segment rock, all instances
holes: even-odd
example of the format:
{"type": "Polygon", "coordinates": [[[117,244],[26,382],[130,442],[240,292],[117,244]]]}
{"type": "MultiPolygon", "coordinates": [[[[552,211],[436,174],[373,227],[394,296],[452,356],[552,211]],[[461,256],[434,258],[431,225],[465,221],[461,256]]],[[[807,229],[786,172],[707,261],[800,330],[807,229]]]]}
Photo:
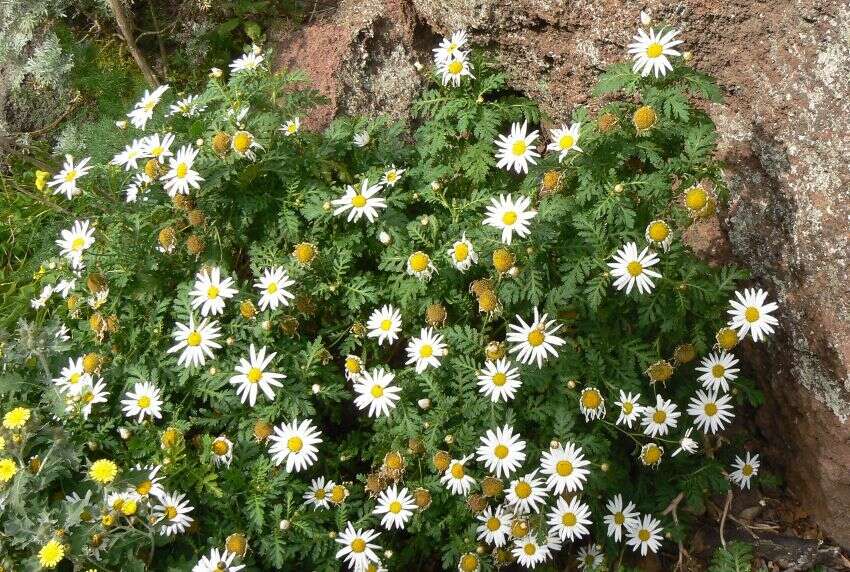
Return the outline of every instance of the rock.
{"type": "Polygon", "coordinates": [[[781,331],[764,345],[743,344],[742,353],[751,364],[768,398],[757,419],[772,446],[764,454],[785,472],[789,485],[830,535],[845,547],[850,546],[850,372],[850,160],[850,9],[845,0],[793,0],[778,3],[759,0],[692,0],[676,3],[648,0],[644,3],[625,3],[613,0],[518,0],[508,3],[497,0],[344,0],[332,18],[310,24],[284,40],[279,62],[305,68],[331,102],[313,121],[315,128],[325,124],[334,113],[384,113],[403,118],[423,81],[413,65],[418,59],[427,65],[436,36],[466,27],[474,43],[487,47],[507,71],[511,87],[536,100],[555,122],[566,121],[575,106],[584,103],[599,72],[610,63],[622,60],[642,9],[650,9],[654,19],[683,29],[684,48],[694,53],[694,64],[717,77],[727,96],[725,104],[708,107],[721,134],[720,148],[731,196],[730,206],[717,223],[704,223],[688,232],[688,243],[713,263],[732,259],[753,269],[754,283],[766,288],[780,304],[781,331]]]}

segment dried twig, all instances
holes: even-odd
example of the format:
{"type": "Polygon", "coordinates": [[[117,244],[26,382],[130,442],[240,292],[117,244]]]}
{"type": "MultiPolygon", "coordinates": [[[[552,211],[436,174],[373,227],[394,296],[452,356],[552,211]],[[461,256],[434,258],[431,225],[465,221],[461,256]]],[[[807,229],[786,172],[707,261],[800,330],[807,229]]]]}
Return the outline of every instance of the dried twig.
{"type": "Polygon", "coordinates": [[[731,503],[733,495],[731,487],[727,494],[719,525],[719,535],[722,546],[726,549],[726,543],[724,535],[724,531],[725,523],[731,503]]]}
{"type": "Polygon", "coordinates": [[[133,35],[133,26],[129,15],[121,0],[109,0],[109,4],[115,17],[121,35],[137,65],[148,83],[151,87],[155,87],[159,86],[159,81],[140,50],[133,35]]]}
{"type": "MultiPolygon", "coordinates": [[[[678,519],[677,510],[678,506],[684,497],[684,492],[680,492],[669,504],[667,508],[663,511],[662,515],[672,514],[673,521],[678,526],[679,522],[678,519]]],[[[679,570],[683,569],[684,559],[688,554],[684,547],[680,539],[678,542],[678,558],[675,570],[679,570]]]]}

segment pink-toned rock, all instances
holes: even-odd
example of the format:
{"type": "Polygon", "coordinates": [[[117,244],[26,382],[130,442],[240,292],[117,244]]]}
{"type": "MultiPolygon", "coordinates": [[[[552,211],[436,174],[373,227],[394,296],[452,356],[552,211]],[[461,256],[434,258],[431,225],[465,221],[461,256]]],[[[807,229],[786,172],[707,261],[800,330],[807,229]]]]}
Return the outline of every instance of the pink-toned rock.
{"type": "Polygon", "coordinates": [[[688,235],[689,244],[711,261],[734,259],[753,270],[755,280],[780,303],[781,331],[765,345],[743,347],[766,391],[767,402],[759,414],[759,423],[772,446],[766,453],[774,465],[784,469],[790,487],[837,542],[850,547],[850,267],[850,7],[845,0],[790,0],[783,2],[751,0],[690,0],[676,3],[648,0],[643,4],[608,0],[513,0],[403,0],[358,2],[346,0],[329,20],[310,24],[283,43],[281,61],[307,69],[331,102],[313,122],[324,125],[333,113],[386,113],[403,118],[423,81],[413,65],[418,59],[428,65],[435,37],[465,27],[476,44],[487,47],[506,70],[512,87],[535,99],[556,122],[567,119],[575,106],[584,103],[599,72],[610,63],[622,60],[642,9],[649,9],[655,19],[683,29],[684,49],[693,52],[695,64],[716,76],[727,94],[727,103],[709,108],[718,126],[731,202],[721,221],[701,224],[688,235]]]}

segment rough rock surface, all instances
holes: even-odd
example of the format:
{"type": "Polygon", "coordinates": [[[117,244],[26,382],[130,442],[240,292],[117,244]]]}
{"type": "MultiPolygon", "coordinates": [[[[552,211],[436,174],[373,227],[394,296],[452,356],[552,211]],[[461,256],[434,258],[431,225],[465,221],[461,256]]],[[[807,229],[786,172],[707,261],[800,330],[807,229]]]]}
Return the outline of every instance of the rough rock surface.
{"type": "Polygon", "coordinates": [[[784,468],[790,487],[837,542],[850,547],[850,330],[850,53],[850,7],[845,0],[787,0],[783,2],[752,0],[690,0],[674,3],[649,0],[642,4],[608,0],[514,0],[345,0],[334,14],[282,38],[280,64],[304,68],[331,101],[311,123],[321,127],[335,113],[389,113],[402,118],[423,82],[413,63],[430,61],[430,48],[438,35],[466,27],[476,44],[490,48],[508,72],[513,87],[538,101],[555,122],[566,119],[575,105],[584,103],[597,75],[607,64],[621,60],[642,8],[650,10],[654,19],[679,27],[696,65],[718,77],[728,101],[710,109],[721,133],[721,150],[733,199],[720,223],[696,229],[690,238],[696,250],[715,260],[731,257],[754,270],[754,278],[780,302],[781,332],[767,344],[743,348],[768,395],[758,422],[773,446],[766,452],[775,465],[784,468]]]}

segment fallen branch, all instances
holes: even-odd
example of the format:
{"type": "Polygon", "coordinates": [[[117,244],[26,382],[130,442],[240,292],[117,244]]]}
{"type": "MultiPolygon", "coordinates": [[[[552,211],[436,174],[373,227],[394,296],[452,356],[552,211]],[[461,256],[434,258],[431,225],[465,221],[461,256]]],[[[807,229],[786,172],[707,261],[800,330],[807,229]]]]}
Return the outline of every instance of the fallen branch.
{"type": "Polygon", "coordinates": [[[131,19],[124,5],[121,0],[109,0],[109,4],[115,17],[120,33],[137,65],[150,86],[154,88],[160,86],[159,81],[140,50],[133,35],[133,28],[131,19]]]}

